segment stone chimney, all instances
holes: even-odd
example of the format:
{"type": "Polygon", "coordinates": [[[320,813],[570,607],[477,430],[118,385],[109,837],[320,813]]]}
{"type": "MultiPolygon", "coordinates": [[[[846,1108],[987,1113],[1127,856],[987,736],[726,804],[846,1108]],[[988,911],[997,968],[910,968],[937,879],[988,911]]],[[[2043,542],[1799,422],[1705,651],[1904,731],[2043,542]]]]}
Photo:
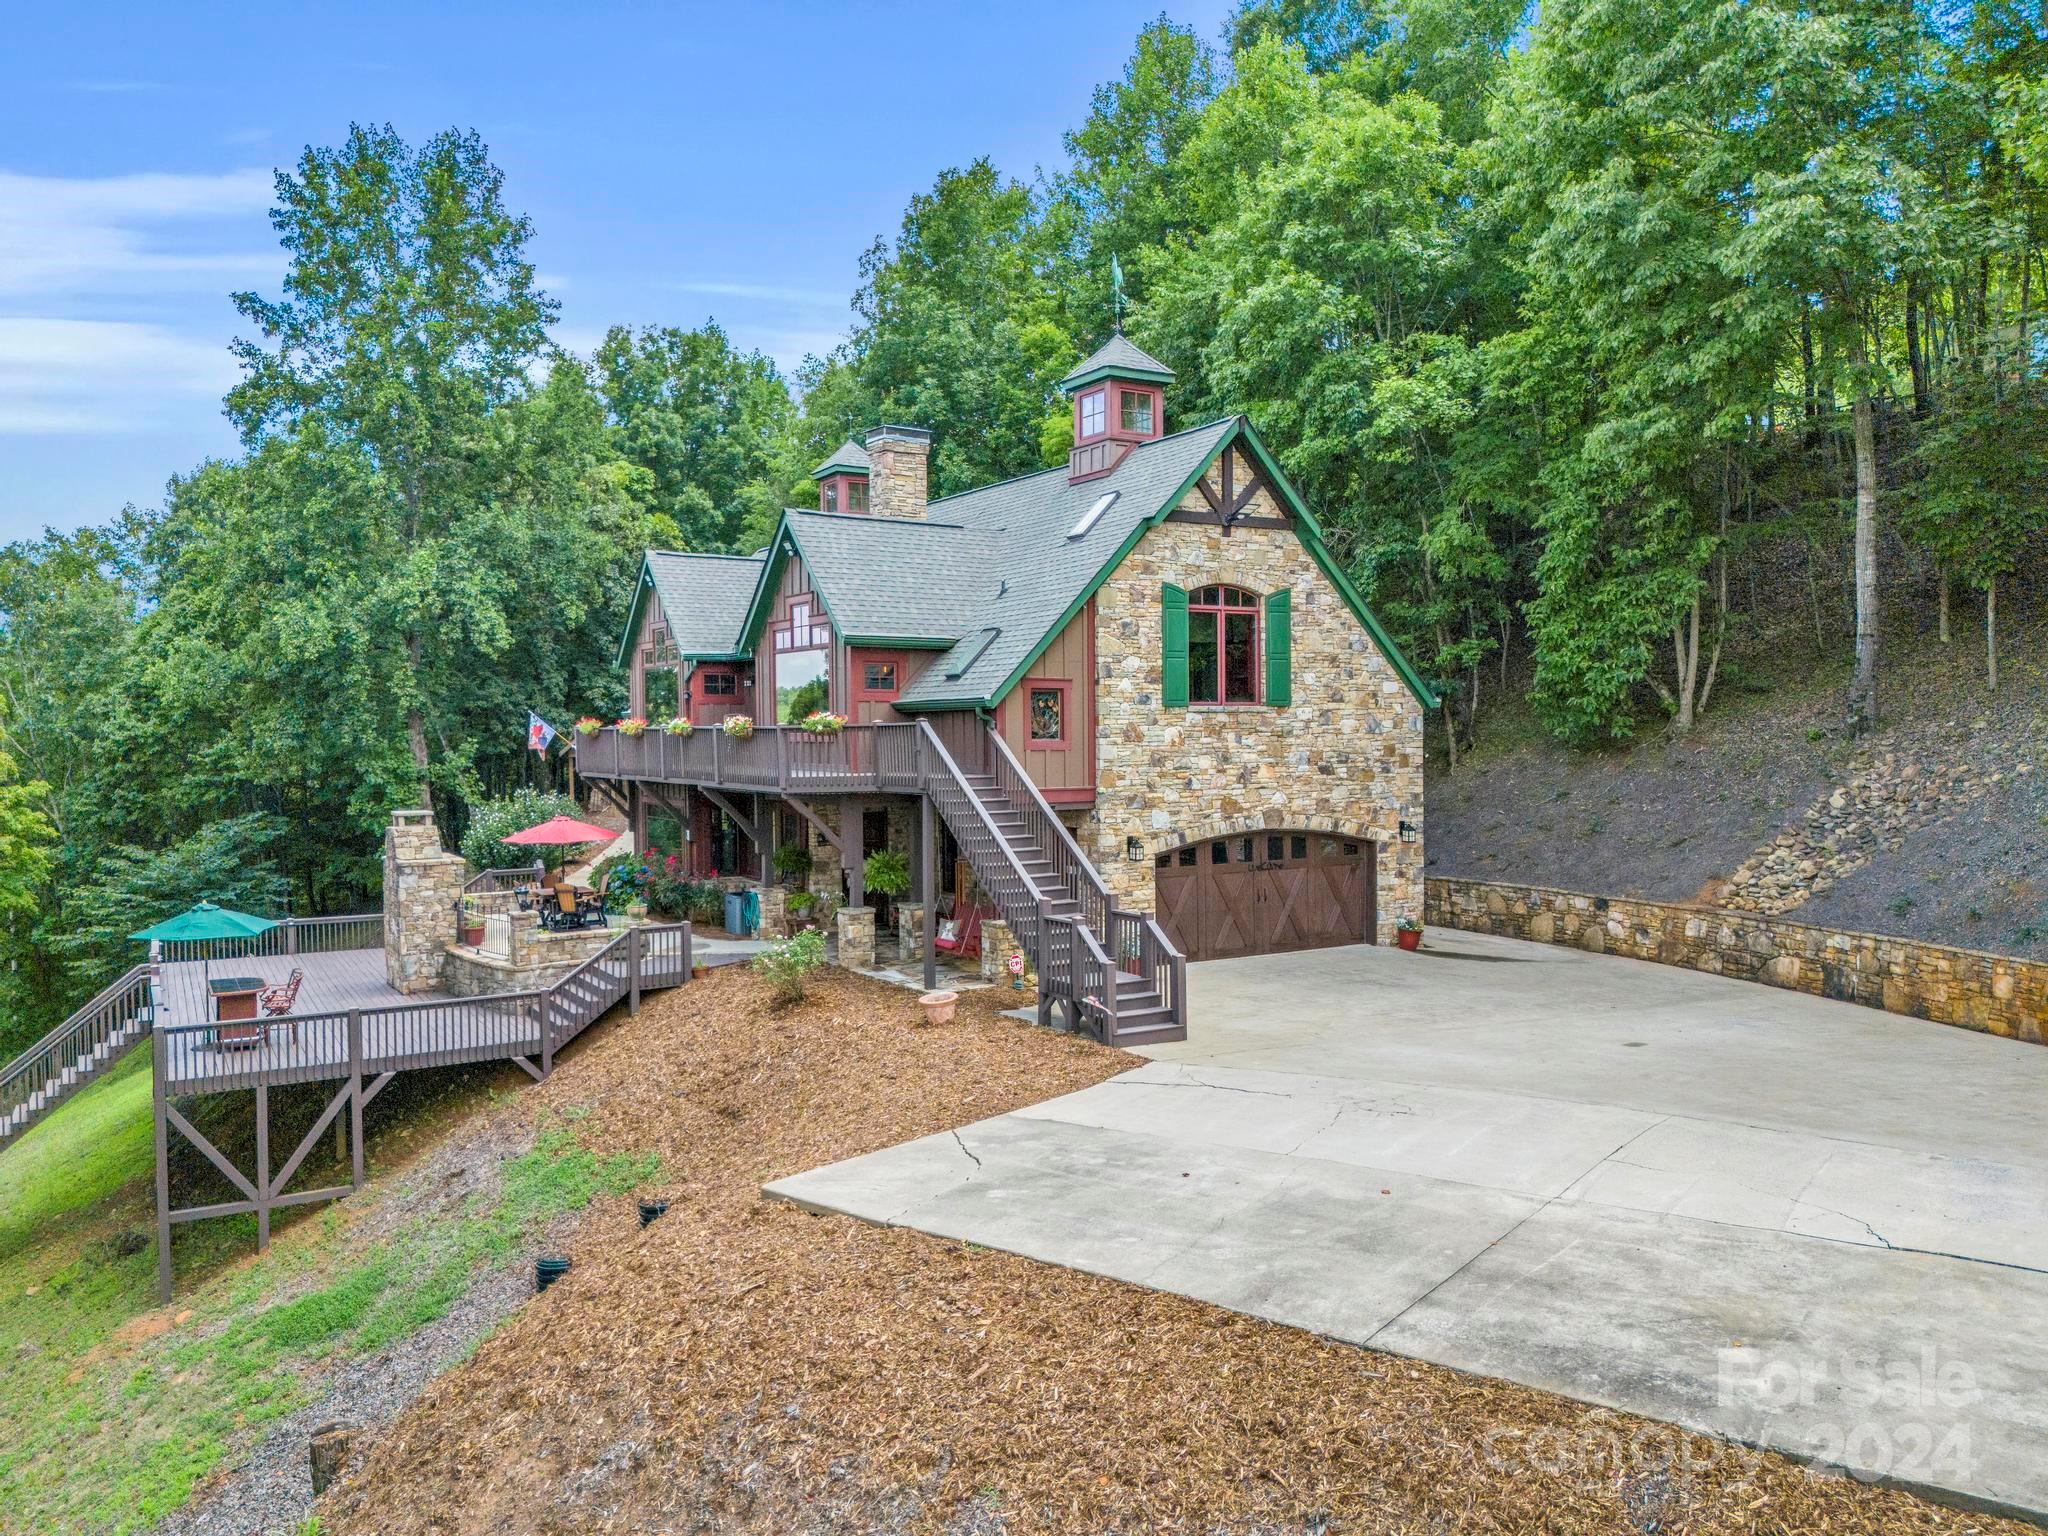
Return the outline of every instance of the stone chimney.
{"type": "Polygon", "coordinates": [[[927,516],[930,431],[921,428],[897,425],[884,425],[868,430],[863,441],[870,461],[869,484],[869,505],[872,516],[924,520],[927,516]]]}

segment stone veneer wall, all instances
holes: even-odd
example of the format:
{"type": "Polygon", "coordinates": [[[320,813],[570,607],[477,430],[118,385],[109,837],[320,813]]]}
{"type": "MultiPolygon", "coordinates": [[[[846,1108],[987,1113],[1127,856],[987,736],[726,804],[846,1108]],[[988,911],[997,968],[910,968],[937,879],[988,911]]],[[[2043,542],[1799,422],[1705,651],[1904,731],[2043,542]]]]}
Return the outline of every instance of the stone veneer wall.
{"type": "Polygon", "coordinates": [[[1555,944],[1697,969],[2036,1043],[2048,1032],[2048,964],[1900,938],[1823,929],[1754,913],[1475,881],[1432,878],[1427,881],[1427,921],[1443,926],[1555,944]]]}
{"type": "MultiPolygon", "coordinates": [[[[1186,842],[1248,831],[1289,828],[1336,833],[1378,843],[1377,938],[1388,943],[1400,918],[1422,916],[1423,841],[1401,842],[1398,823],[1423,824],[1423,723],[1419,703],[1291,530],[1238,527],[1226,538],[1218,526],[1166,522],[1150,530],[1097,593],[1097,801],[1076,836],[1120,900],[1135,909],[1154,909],[1154,855],[1186,842]],[[1190,591],[1212,583],[1233,584],[1263,596],[1286,586],[1292,591],[1292,706],[1162,708],[1162,584],[1168,581],[1190,591]],[[1138,838],[1142,856],[1129,858],[1126,839],[1138,838]]],[[[1250,516],[1277,517],[1282,511],[1262,489],[1248,506],[1250,516]]],[[[1206,510],[1200,490],[1191,490],[1182,509],[1206,510]]],[[[1250,479],[1250,468],[1240,456],[1238,485],[1250,479]]]]}
{"type": "Polygon", "coordinates": [[[437,990],[442,985],[444,956],[456,933],[456,909],[467,869],[461,856],[443,851],[431,811],[417,809],[393,811],[385,836],[383,862],[383,900],[387,980],[394,989],[405,994],[437,990]]]}

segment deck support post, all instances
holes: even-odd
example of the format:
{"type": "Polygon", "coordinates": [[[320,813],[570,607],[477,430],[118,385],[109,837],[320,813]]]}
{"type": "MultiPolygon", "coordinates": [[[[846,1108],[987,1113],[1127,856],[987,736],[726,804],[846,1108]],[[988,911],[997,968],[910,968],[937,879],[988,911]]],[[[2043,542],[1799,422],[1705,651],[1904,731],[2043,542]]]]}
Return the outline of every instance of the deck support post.
{"type": "Polygon", "coordinates": [[[642,979],[642,931],[636,927],[628,931],[629,1016],[637,1015],[640,1007],[642,979]]]}
{"type": "Polygon", "coordinates": [[[547,993],[543,990],[537,997],[537,1006],[540,1036],[541,1071],[543,1079],[551,1074],[553,1055],[547,993]]]}
{"type": "Polygon", "coordinates": [[[920,795],[919,836],[919,899],[922,904],[922,949],[924,985],[927,991],[937,990],[935,936],[936,932],[935,843],[932,802],[929,794],[920,795]]]}
{"type": "Polygon", "coordinates": [[[271,1203],[269,1137],[269,1097],[267,1083],[259,1083],[255,1089],[256,1115],[256,1211],[258,1222],[258,1253],[266,1252],[269,1244],[271,1203]]]}
{"type": "Polygon", "coordinates": [[[159,1297],[167,1305],[172,1297],[171,1223],[168,1178],[168,1137],[166,1087],[168,1066],[165,1038],[161,1032],[152,1030],[152,1083],[157,1221],[159,1297]]]}
{"type": "Polygon", "coordinates": [[[840,802],[840,819],[842,835],[841,858],[847,881],[849,907],[858,908],[866,905],[864,866],[864,837],[856,829],[861,826],[861,805],[854,797],[843,797],[840,802]]]}
{"type": "Polygon", "coordinates": [[[1049,902],[1041,896],[1037,902],[1035,954],[1033,958],[1039,981],[1037,1007],[1037,1022],[1042,1026],[1049,1026],[1051,1021],[1051,979],[1047,963],[1050,943],[1050,927],[1049,902]]]}
{"type": "Polygon", "coordinates": [[[627,795],[628,803],[627,816],[628,826],[633,838],[636,855],[644,858],[647,852],[647,797],[638,781],[629,782],[627,795]]]}
{"type": "Polygon", "coordinates": [[[350,1129],[353,1188],[361,1190],[365,1177],[363,1064],[363,1038],[361,1013],[359,1009],[350,1009],[347,1016],[347,1027],[350,1073],[350,1129]]]}

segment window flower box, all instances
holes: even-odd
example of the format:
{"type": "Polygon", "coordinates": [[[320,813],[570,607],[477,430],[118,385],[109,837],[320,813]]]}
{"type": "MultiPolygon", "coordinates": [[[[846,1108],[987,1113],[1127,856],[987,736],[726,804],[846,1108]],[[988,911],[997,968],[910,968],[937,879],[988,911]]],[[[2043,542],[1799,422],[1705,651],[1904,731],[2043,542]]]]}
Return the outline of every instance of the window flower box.
{"type": "Polygon", "coordinates": [[[633,738],[641,737],[646,731],[648,723],[644,717],[632,716],[620,719],[617,723],[618,729],[622,735],[633,738]]]}
{"type": "Polygon", "coordinates": [[[737,740],[749,739],[754,734],[755,726],[752,718],[746,715],[737,714],[727,716],[720,727],[729,738],[737,740]]]}
{"type": "Polygon", "coordinates": [[[800,728],[809,734],[822,735],[838,734],[848,723],[845,717],[826,711],[818,711],[804,717],[800,724],[800,728]]]}
{"type": "Polygon", "coordinates": [[[688,737],[694,732],[694,724],[686,718],[679,716],[665,720],[661,729],[668,735],[678,737],[688,737]]]}
{"type": "Polygon", "coordinates": [[[603,722],[595,717],[585,716],[578,719],[575,723],[575,729],[578,734],[585,737],[595,736],[603,727],[603,722]]]}

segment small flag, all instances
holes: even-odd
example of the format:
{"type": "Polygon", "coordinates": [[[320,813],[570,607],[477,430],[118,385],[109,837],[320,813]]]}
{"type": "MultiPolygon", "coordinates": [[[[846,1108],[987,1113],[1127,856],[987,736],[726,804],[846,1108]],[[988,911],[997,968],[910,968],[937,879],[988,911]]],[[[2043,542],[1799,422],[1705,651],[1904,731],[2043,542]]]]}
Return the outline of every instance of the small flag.
{"type": "Polygon", "coordinates": [[[527,744],[532,751],[544,754],[557,736],[556,730],[536,713],[529,711],[529,721],[527,733],[527,744]]]}

